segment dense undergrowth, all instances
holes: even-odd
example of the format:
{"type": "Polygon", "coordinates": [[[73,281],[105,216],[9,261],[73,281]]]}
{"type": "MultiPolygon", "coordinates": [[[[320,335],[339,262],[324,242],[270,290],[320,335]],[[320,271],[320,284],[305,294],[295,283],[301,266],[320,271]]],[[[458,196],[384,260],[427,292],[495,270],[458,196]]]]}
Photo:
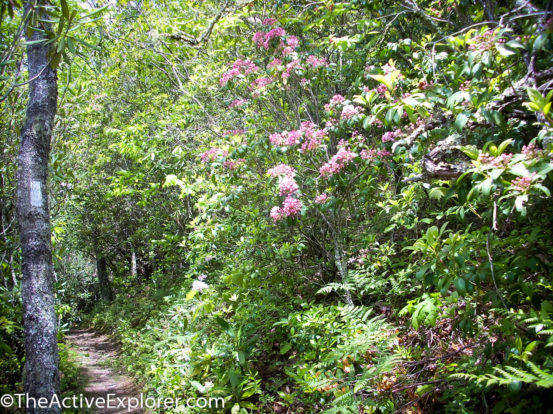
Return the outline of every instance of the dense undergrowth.
{"type": "MultiPolygon", "coordinates": [[[[141,2],[109,9],[105,18],[78,36],[99,47],[62,65],[61,82],[69,86],[62,101],[52,162],[53,228],[58,280],[58,310],[62,331],[71,323],[83,323],[114,334],[123,347],[120,363],[145,384],[148,395],[162,397],[223,396],[227,412],[366,412],[547,412],[552,405],[553,368],[552,205],[552,18],[546,2],[428,1],[387,2],[358,0],[311,2],[141,2]],[[108,269],[110,283],[95,278],[108,269]]],[[[8,392],[18,380],[22,358],[19,299],[17,293],[18,256],[5,254],[5,288],[1,291],[2,387],[8,392]]],[[[16,234],[8,233],[0,252],[15,252],[16,234]]],[[[13,149],[14,125],[1,138],[13,149]]],[[[3,123],[9,108],[18,117],[14,102],[3,106],[3,123]]],[[[5,162],[4,176],[13,177],[13,163],[5,162]]]]}

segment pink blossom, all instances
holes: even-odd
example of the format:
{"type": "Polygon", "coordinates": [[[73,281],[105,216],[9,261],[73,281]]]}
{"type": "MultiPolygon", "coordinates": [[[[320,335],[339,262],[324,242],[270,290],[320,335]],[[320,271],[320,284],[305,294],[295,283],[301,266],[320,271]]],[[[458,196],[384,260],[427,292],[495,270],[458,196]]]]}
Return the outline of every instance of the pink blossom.
{"type": "Polygon", "coordinates": [[[240,107],[250,102],[246,99],[235,99],[237,100],[233,100],[229,105],[229,108],[240,107]]]}
{"type": "Polygon", "coordinates": [[[227,136],[232,135],[242,135],[246,132],[245,131],[244,129],[237,129],[233,130],[228,130],[223,133],[223,135],[227,136]]]}
{"type": "Polygon", "coordinates": [[[530,143],[530,144],[526,146],[526,145],[522,147],[521,153],[525,155],[526,157],[527,158],[532,159],[537,157],[542,154],[541,153],[542,151],[534,144],[536,143],[530,143]]]}
{"type": "Polygon", "coordinates": [[[286,141],[286,145],[290,146],[295,145],[298,143],[302,135],[301,131],[297,130],[292,130],[294,131],[289,131],[287,137],[286,141]]]}
{"type": "Polygon", "coordinates": [[[378,89],[376,89],[379,94],[384,95],[387,90],[387,88],[384,84],[380,84],[377,88],[378,89]]]}
{"type": "Polygon", "coordinates": [[[245,75],[252,73],[253,73],[259,70],[259,67],[249,60],[238,59],[232,64],[232,69],[244,70],[245,75]]]}
{"type": "Polygon", "coordinates": [[[391,153],[389,151],[385,150],[381,150],[377,152],[377,155],[382,158],[385,158],[391,155],[391,153]]]}
{"type": "Polygon", "coordinates": [[[300,200],[291,196],[289,196],[284,200],[283,205],[284,214],[287,216],[295,216],[297,215],[301,212],[302,204],[300,200]]]}
{"type": "Polygon", "coordinates": [[[271,218],[276,222],[280,220],[284,217],[284,209],[280,207],[276,206],[275,206],[271,209],[270,214],[271,218]]]}
{"type": "Polygon", "coordinates": [[[194,290],[201,293],[204,289],[208,289],[210,287],[204,282],[199,280],[195,280],[192,285],[192,290],[194,290]]]}
{"type": "Polygon", "coordinates": [[[245,160],[243,159],[237,159],[236,161],[228,160],[227,160],[223,163],[223,167],[232,170],[236,169],[239,166],[245,162],[245,160]]]}
{"type": "Polygon", "coordinates": [[[285,79],[289,78],[293,69],[295,68],[302,69],[299,59],[294,59],[286,65],[286,71],[282,74],[282,78],[285,79]]]}
{"type": "Polygon", "coordinates": [[[388,131],[383,134],[381,139],[383,143],[384,142],[394,142],[397,136],[401,135],[401,130],[398,129],[394,131],[388,131]]]}
{"type": "Polygon", "coordinates": [[[515,179],[511,182],[511,185],[517,190],[523,192],[527,192],[529,189],[533,180],[536,178],[537,174],[538,173],[534,172],[529,176],[525,177],[519,177],[515,179]]]}
{"type": "Polygon", "coordinates": [[[277,177],[283,175],[287,177],[292,177],[296,175],[296,170],[293,168],[285,164],[279,164],[269,169],[266,173],[272,177],[277,177]]]}
{"type": "Polygon", "coordinates": [[[296,48],[299,44],[299,39],[295,36],[289,36],[288,38],[287,36],[286,43],[287,45],[292,48],[296,48]]]}
{"type": "Polygon", "coordinates": [[[340,171],[347,165],[355,158],[358,157],[356,153],[342,147],[338,151],[331,159],[331,160],[320,167],[319,172],[322,177],[327,179],[340,171]]]}
{"type": "Polygon", "coordinates": [[[328,197],[329,196],[325,193],[323,193],[319,195],[315,198],[315,203],[319,204],[323,204],[327,201],[328,197]]]}
{"type": "Polygon", "coordinates": [[[284,176],[280,182],[279,185],[279,194],[282,196],[288,196],[292,194],[294,194],[299,190],[299,186],[297,184],[294,179],[289,176],[284,176]]]}
{"type": "Polygon", "coordinates": [[[274,133],[269,136],[269,138],[270,142],[275,146],[280,146],[284,145],[285,139],[281,133],[274,133]]]}
{"type": "Polygon", "coordinates": [[[303,77],[300,81],[300,84],[305,87],[306,85],[310,83],[310,81],[308,79],[304,78],[303,77]]]}
{"type": "Polygon", "coordinates": [[[303,123],[301,128],[304,128],[304,135],[305,139],[301,147],[301,152],[303,153],[317,149],[321,144],[322,141],[327,134],[327,131],[324,129],[315,130],[313,125],[304,127],[303,123]]]}
{"type": "Polygon", "coordinates": [[[273,82],[273,79],[268,77],[261,77],[263,78],[258,78],[254,80],[250,86],[251,91],[252,90],[256,89],[260,89],[268,85],[273,82]]]}
{"type": "Polygon", "coordinates": [[[308,64],[309,64],[314,68],[321,66],[325,66],[326,68],[329,64],[327,59],[323,57],[324,58],[317,58],[316,56],[312,55],[310,55],[306,60],[308,64]]]}
{"type": "Polygon", "coordinates": [[[218,148],[211,148],[200,155],[202,161],[205,162],[216,159],[219,155],[223,155],[225,152],[218,148]]]}
{"type": "Polygon", "coordinates": [[[224,86],[231,79],[240,75],[240,70],[238,69],[231,69],[223,74],[219,80],[220,86],[224,86]]]}
{"type": "Polygon", "coordinates": [[[330,129],[338,125],[338,120],[334,118],[331,118],[326,122],[325,127],[325,128],[330,129]]]}
{"type": "Polygon", "coordinates": [[[344,120],[348,120],[358,115],[362,112],[362,108],[361,108],[357,106],[349,105],[345,105],[342,111],[341,115],[341,119],[344,120]]]}
{"type": "Polygon", "coordinates": [[[392,66],[388,64],[384,64],[386,65],[382,66],[382,69],[385,74],[390,74],[395,68],[392,66]]]}
{"type": "Polygon", "coordinates": [[[345,98],[341,95],[337,94],[332,97],[329,103],[330,106],[333,107],[343,103],[345,100],[345,98]]]}
{"type": "Polygon", "coordinates": [[[270,41],[274,38],[285,37],[286,33],[284,29],[280,27],[275,27],[265,34],[264,37],[263,44],[262,44],[265,49],[269,48],[270,41]]]}
{"type": "Polygon", "coordinates": [[[267,18],[262,21],[263,26],[264,25],[269,26],[274,25],[277,21],[277,19],[273,18],[267,18]]]}
{"type": "Polygon", "coordinates": [[[295,170],[294,168],[282,163],[272,168],[267,171],[267,174],[273,177],[280,176],[284,175],[282,176],[294,177],[295,175],[295,170]]]}
{"type": "Polygon", "coordinates": [[[478,160],[483,164],[488,164],[493,167],[502,168],[506,168],[511,160],[513,155],[509,153],[510,154],[502,154],[496,157],[491,156],[488,154],[483,153],[479,155],[478,160]]]}
{"type": "Polygon", "coordinates": [[[289,47],[285,47],[282,51],[282,55],[284,56],[287,56],[293,53],[294,52],[293,48],[288,46],[289,47]]]}
{"type": "Polygon", "coordinates": [[[277,58],[274,58],[267,66],[267,68],[270,69],[274,67],[280,66],[282,63],[281,59],[277,58]]]}
{"type": "Polygon", "coordinates": [[[261,47],[263,44],[265,33],[266,32],[256,32],[253,37],[252,41],[259,47],[261,47]]]}
{"type": "Polygon", "coordinates": [[[360,155],[363,160],[368,160],[370,161],[376,158],[376,150],[372,149],[365,149],[361,151],[360,155]]]}

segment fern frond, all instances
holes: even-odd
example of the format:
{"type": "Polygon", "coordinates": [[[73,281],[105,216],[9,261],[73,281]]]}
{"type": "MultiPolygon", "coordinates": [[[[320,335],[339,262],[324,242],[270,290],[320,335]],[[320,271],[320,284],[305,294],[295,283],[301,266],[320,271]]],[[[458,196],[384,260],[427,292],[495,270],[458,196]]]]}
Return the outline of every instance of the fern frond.
{"type": "Polygon", "coordinates": [[[527,371],[522,368],[510,366],[507,366],[503,368],[494,367],[494,373],[488,373],[481,375],[477,375],[462,373],[451,374],[450,378],[462,379],[464,380],[477,382],[479,384],[487,386],[498,385],[509,385],[514,382],[520,382],[529,384],[533,384],[540,387],[548,388],[553,387],[553,373],[546,372],[531,362],[527,362],[527,364],[533,372],[527,371]]]}

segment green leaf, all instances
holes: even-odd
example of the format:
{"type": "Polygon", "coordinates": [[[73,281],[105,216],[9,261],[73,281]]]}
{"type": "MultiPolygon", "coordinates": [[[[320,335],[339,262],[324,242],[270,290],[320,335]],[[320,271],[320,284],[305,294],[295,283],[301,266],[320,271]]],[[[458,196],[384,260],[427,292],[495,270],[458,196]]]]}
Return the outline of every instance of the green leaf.
{"type": "Polygon", "coordinates": [[[502,56],[506,57],[511,56],[517,54],[517,52],[501,44],[497,44],[499,45],[496,45],[496,48],[502,56]]]}
{"type": "Polygon", "coordinates": [[[491,188],[493,184],[493,179],[490,177],[483,181],[480,185],[480,189],[482,193],[484,196],[488,196],[490,194],[491,188]]]}
{"type": "Polygon", "coordinates": [[[280,350],[280,354],[283,355],[287,353],[292,347],[292,345],[290,343],[286,342],[282,344],[280,350]]]}
{"type": "Polygon", "coordinates": [[[455,127],[457,131],[461,132],[465,126],[469,118],[469,117],[468,113],[464,111],[458,114],[455,121],[455,127]]]}
{"type": "Polygon", "coordinates": [[[58,67],[61,61],[62,55],[61,53],[55,53],[50,64],[51,68],[55,71],[58,67]]]}
{"type": "Polygon", "coordinates": [[[460,150],[471,159],[477,159],[479,155],[479,151],[475,145],[467,145],[465,146],[460,146],[459,149],[460,150]]]}
{"type": "Polygon", "coordinates": [[[70,15],[69,8],[66,0],[60,0],[62,11],[63,16],[67,19],[69,19],[70,15]]]}
{"type": "Polygon", "coordinates": [[[454,284],[455,286],[460,295],[464,296],[466,293],[466,287],[465,280],[461,277],[457,277],[456,279],[455,277],[454,284]]]}

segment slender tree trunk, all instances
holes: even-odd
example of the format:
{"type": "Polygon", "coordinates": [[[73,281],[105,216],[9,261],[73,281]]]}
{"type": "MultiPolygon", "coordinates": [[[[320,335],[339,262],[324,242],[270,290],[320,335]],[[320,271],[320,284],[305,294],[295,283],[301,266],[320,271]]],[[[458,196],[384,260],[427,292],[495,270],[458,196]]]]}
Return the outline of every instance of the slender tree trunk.
{"type": "MultiPolygon", "coordinates": [[[[17,177],[17,209],[20,231],[22,254],[22,293],[26,356],[25,375],[25,393],[37,400],[43,396],[50,401],[53,395],[59,392],[57,329],[54,305],[52,252],[47,186],[48,163],[51,139],[57,102],[57,73],[49,65],[49,54],[52,44],[39,43],[27,46],[29,80],[31,78],[25,125],[22,127],[17,177]]],[[[45,408],[34,408],[31,403],[27,413],[60,413],[59,407],[45,408]]],[[[35,30],[27,40],[31,41],[44,38],[45,34],[35,30]]],[[[26,11],[32,6],[28,1],[25,6],[26,11]]]]}
{"type": "Polygon", "coordinates": [[[107,269],[107,264],[106,259],[102,256],[98,256],[96,261],[97,269],[97,274],[99,285],[101,299],[109,301],[113,300],[113,294],[109,280],[107,269]]]}
{"type": "Polygon", "coordinates": [[[136,279],[137,273],[137,264],[136,255],[134,251],[132,251],[131,256],[131,277],[134,279],[136,279]]]}

